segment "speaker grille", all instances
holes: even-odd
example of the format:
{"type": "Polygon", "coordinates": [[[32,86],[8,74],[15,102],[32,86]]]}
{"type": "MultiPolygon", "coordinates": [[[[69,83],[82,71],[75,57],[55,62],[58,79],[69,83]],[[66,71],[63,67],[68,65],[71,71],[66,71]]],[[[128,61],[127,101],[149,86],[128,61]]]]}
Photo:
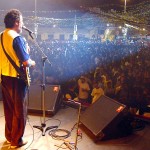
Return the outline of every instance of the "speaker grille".
{"type": "Polygon", "coordinates": [[[88,108],[86,110],[81,116],[80,121],[96,136],[100,134],[102,130],[104,130],[114,119],[115,118],[125,109],[125,105],[119,103],[105,96],[101,96],[99,100],[98,100],[94,103],[88,108]]]}
{"type": "MultiPolygon", "coordinates": [[[[45,94],[44,98],[45,97],[44,99],[45,103],[45,110],[47,114],[54,114],[58,109],[61,104],[61,100],[60,87],[59,85],[45,85],[45,91],[44,96],[45,94]]],[[[42,113],[43,108],[42,107],[42,99],[41,94],[42,96],[42,91],[41,86],[36,84],[32,84],[29,89],[29,93],[28,110],[29,112],[40,113],[42,113]]]]}

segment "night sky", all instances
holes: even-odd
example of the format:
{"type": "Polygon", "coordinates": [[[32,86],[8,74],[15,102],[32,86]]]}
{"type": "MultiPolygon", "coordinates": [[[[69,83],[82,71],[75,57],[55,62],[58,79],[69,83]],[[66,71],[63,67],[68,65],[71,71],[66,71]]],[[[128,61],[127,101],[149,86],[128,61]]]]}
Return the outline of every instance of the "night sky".
{"type": "MultiPolygon", "coordinates": [[[[23,10],[34,10],[35,6],[35,1],[37,2],[37,10],[47,10],[45,11],[56,10],[73,9],[77,9],[82,7],[93,6],[101,6],[105,4],[111,4],[124,5],[124,0],[14,0],[10,4],[10,0],[1,0],[0,3],[0,9],[8,9],[15,8],[23,10]]],[[[127,6],[142,2],[148,0],[127,0],[127,6]]]]}

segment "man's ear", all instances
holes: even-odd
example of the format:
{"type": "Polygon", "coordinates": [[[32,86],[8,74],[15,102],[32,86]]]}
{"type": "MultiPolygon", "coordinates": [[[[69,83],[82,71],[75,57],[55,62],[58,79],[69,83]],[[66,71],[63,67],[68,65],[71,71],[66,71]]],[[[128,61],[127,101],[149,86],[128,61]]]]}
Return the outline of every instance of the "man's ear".
{"type": "Polygon", "coordinates": [[[19,21],[16,21],[15,24],[15,26],[19,26],[19,21]]]}

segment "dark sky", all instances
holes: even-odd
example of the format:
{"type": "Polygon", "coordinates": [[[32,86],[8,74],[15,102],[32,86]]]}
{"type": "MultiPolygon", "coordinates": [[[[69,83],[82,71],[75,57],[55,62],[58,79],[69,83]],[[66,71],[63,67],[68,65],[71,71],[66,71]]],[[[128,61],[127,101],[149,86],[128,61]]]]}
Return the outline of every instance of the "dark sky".
{"type": "MultiPolygon", "coordinates": [[[[16,0],[12,0],[10,3],[10,0],[1,0],[0,3],[0,10],[4,9],[8,9],[15,8],[23,10],[34,10],[35,6],[34,8],[35,1],[37,2],[37,10],[56,10],[71,9],[75,9],[81,6],[96,6],[106,4],[115,4],[124,5],[124,0],[16,0]]],[[[144,0],[127,0],[127,6],[130,5],[141,2],[146,1],[144,0]]]]}

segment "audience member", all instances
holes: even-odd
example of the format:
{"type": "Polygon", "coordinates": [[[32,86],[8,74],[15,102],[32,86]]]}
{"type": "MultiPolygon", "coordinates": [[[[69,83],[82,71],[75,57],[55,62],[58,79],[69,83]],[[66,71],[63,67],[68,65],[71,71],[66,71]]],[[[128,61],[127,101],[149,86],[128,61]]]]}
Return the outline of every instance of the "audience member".
{"type": "Polygon", "coordinates": [[[91,95],[93,98],[92,99],[92,103],[96,102],[103,94],[104,96],[104,90],[100,87],[99,86],[98,82],[96,81],[94,81],[93,85],[93,89],[91,95]]]}

